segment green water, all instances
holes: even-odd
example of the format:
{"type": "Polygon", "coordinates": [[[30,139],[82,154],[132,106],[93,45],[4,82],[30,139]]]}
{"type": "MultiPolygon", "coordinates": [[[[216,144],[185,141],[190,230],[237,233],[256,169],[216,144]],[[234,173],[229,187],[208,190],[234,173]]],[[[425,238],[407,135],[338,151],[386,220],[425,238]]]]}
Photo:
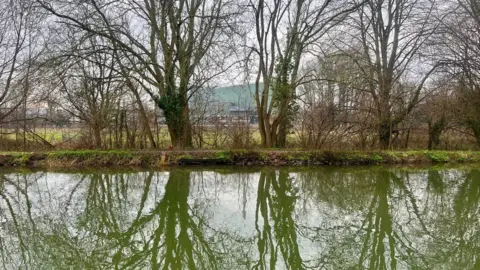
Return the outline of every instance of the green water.
{"type": "Polygon", "coordinates": [[[480,169],[470,167],[458,169],[433,168],[421,169],[367,168],[263,168],[246,170],[237,168],[176,169],[160,172],[117,172],[97,170],[79,173],[33,172],[0,172],[1,193],[0,204],[0,258],[3,269],[480,269],[480,169]]]}

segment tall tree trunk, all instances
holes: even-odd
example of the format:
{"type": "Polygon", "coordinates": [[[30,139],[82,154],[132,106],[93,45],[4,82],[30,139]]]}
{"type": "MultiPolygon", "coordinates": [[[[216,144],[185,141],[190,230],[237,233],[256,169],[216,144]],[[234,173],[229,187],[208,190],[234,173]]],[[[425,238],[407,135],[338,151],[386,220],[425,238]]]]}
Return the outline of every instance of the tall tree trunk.
{"type": "Polygon", "coordinates": [[[288,127],[290,123],[289,122],[289,118],[287,117],[285,117],[281,122],[279,126],[277,137],[277,144],[276,146],[280,148],[285,148],[286,146],[286,140],[288,132],[288,127]]]}
{"type": "Polygon", "coordinates": [[[404,147],[405,151],[406,150],[408,149],[410,137],[411,131],[411,127],[409,127],[407,131],[405,142],[404,147]]]}
{"type": "Polygon", "coordinates": [[[261,143],[263,147],[268,147],[271,138],[266,138],[268,137],[267,132],[266,122],[269,122],[269,118],[267,114],[266,102],[262,102],[262,98],[264,95],[264,91],[268,91],[269,83],[264,81],[262,88],[261,90],[260,81],[260,76],[258,76],[255,82],[256,103],[258,122],[259,131],[261,138],[261,143]]]}
{"type": "Polygon", "coordinates": [[[257,107],[258,125],[259,131],[261,138],[261,145],[265,147],[267,143],[264,120],[263,113],[260,109],[260,107],[257,107]]]}
{"type": "MultiPolygon", "coordinates": [[[[126,142],[124,142],[124,129],[127,135],[128,133],[128,129],[126,121],[127,121],[126,112],[126,110],[122,109],[120,112],[120,118],[119,137],[119,143],[121,148],[123,148],[127,145],[126,142]]],[[[129,138],[128,137],[126,134],[125,137],[129,138]]]]}
{"type": "Polygon", "coordinates": [[[264,127],[265,127],[264,131],[265,135],[265,141],[263,144],[264,147],[268,148],[272,148],[274,145],[275,138],[275,134],[272,132],[270,123],[265,123],[264,127]]]}
{"type": "Polygon", "coordinates": [[[276,146],[280,148],[285,148],[286,146],[287,136],[292,127],[292,122],[296,112],[294,108],[295,104],[291,100],[286,102],[290,103],[285,110],[284,115],[280,120],[279,118],[280,122],[278,127],[277,138],[277,144],[276,146]]]}
{"type": "Polygon", "coordinates": [[[102,128],[96,127],[98,126],[93,126],[92,128],[94,144],[95,148],[97,148],[97,149],[102,147],[101,129],[102,128]]]}
{"type": "Polygon", "coordinates": [[[392,121],[388,119],[382,119],[380,121],[378,133],[379,139],[379,145],[382,150],[386,150],[390,147],[391,137],[392,121]]]}
{"type": "Polygon", "coordinates": [[[166,96],[161,99],[159,106],[163,111],[167,125],[171,140],[172,145],[180,149],[185,148],[189,148],[193,147],[191,125],[189,117],[189,109],[185,99],[182,101],[179,100],[178,96],[166,96]]]}

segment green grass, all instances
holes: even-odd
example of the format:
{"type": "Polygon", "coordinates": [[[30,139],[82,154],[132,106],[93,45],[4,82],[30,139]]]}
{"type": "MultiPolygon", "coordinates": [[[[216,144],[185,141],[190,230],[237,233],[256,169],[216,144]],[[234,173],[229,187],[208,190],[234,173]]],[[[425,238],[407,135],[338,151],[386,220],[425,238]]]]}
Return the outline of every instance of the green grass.
{"type": "Polygon", "coordinates": [[[450,161],[450,156],[447,152],[441,151],[426,151],[425,154],[433,163],[446,163],[450,161]]]}
{"type": "Polygon", "coordinates": [[[101,150],[63,150],[57,151],[48,152],[48,158],[56,158],[54,159],[63,158],[82,158],[103,157],[111,157],[126,158],[130,158],[134,157],[133,152],[124,150],[109,150],[105,151],[101,150]]]}
{"type": "Polygon", "coordinates": [[[328,151],[307,151],[251,150],[188,151],[137,151],[115,150],[108,151],[98,150],[63,150],[63,151],[39,152],[0,152],[0,165],[7,166],[42,166],[63,167],[102,166],[158,166],[179,164],[183,159],[196,159],[200,160],[219,159],[224,160],[226,164],[249,165],[366,165],[389,164],[422,164],[463,163],[480,163],[480,152],[466,151],[385,151],[369,152],[347,151],[336,152],[328,151]]]}
{"type": "MultiPolygon", "coordinates": [[[[67,140],[67,137],[72,137],[78,134],[81,130],[79,129],[67,128],[69,129],[52,128],[42,129],[44,128],[39,128],[35,130],[36,134],[44,139],[50,143],[56,143],[61,142],[67,140]],[[65,135],[66,137],[63,136],[65,135]]],[[[12,140],[16,139],[17,134],[13,134],[13,129],[9,131],[12,132],[12,133],[5,136],[8,139],[12,139],[12,140]]],[[[31,137],[31,134],[27,133],[26,132],[26,137],[29,138],[31,137]]],[[[22,136],[24,132],[20,132],[19,135],[22,136]]]]}

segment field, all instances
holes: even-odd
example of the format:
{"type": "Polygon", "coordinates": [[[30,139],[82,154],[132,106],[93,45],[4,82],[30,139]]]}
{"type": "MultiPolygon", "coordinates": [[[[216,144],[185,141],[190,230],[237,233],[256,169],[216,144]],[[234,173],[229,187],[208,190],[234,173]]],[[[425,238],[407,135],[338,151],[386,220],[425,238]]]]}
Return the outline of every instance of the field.
{"type": "MultiPolygon", "coordinates": [[[[9,151],[34,151],[57,150],[102,149],[153,149],[145,133],[140,130],[134,131],[129,134],[125,131],[116,133],[108,130],[102,132],[102,147],[96,147],[93,142],[93,137],[88,129],[78,127],[74,128],[38,128],[31,130],[0,129],[0,150],[9,151]]],[[[256,149],[261,148],[261,138],[257,127],[253,125],[247,126],[225,126],[221,127],[207,126],[197,126],[193,128],[193,149],[256,149]]],[[[287,135],[287,149],[315,149],[333,151],[372,151],[377,149],[375,133],[362,139],[355,135],[329,133],[321,145],[312,146],[307,140],[307,134],[298,129],[287,135]]],[[[447,150],[477,150],[474,139],[457,132],[448,131],[442,135],[441,143],[436,149],[447,150]]],[[[426,148],[428,138],[422,130],[421,132],[412,134],[407,147],[401,142],[395,142],[393,150],[421,150],[426,148]]],[[[168,149],[171,144],[167,128],[161,125],[153,134],[158,149],[168,149]]]]}

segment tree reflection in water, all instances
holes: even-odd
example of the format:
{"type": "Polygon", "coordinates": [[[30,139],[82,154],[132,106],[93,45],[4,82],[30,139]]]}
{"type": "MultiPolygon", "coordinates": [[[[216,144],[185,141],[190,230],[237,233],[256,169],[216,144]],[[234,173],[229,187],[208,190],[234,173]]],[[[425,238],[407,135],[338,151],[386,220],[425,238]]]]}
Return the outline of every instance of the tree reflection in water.
{"type": "Polygon", "coordinates": [[[296,197],[298,191],[292,186],[292,180],[289,175],[285,170],[281,170],[277,176],[276,171],[272,169],[266,169],[261,172],[258,184],[257,200],[255,212],[255,226],[258,237],[258,242],[259,260],[253,266],[254,269],[268,269],[277,265],[277,256],[281,256],[287,269],[304,269],[297,241],[297,233],[293,214],[295,209],[296,197]],[[271,219],[273,223],[273,234],[272,229],[271,219]]]}
{"type": "MultiPolygon", "coordinates": [[[[108,193],[112,188],[101,188],[98,199],[88,197],[86,201],[95,202],[103,207],[94,209],[101,209],[102,213],[94,215],[93,219],[101,217],[100,222],[110,227],[111,233],[106,235],[107,238],[113,238],[118,241],[117,246],[112,258],[112,263],[115,268],[136,268],[149,266],[153,269],[217,269],[215,255],[204,236],[203,228],[203,220],[200,216],[196,216],[198,210],[187,201],[190,191],[190,174],[188,170],[179,169],[170,172],[165,185],[163,196],[149,212],[144,214],[145,203],[152,185],[152,173],[148,173],[145,182],[139,209],[129,227],[123,230],[119,228],[109,205],[114,205],[108,200],[115,195],[108,193]]],[[[102,187],[102,184],[91,182],[94,187],[89,194],[97,194],[98,186],[102,187]]],[[[122,199],[115,202],[121,205],[122,199]]]]}
{"type": "Polygon", "coordinates": [[[370,168],[343,169],[335,168],[282,169],[266,168],[234,173],[225,169],[214,171],[193,171],[184,168],[163,172],[113,173],[92,172],[71,174],[47,173],[0,173],[0,246],[3,269],[476,269],[480,267],[479,250],[480,239],[479,224],[480,171],[476,169],[449,170],[435,169],[421,170],[370,168]]]}

